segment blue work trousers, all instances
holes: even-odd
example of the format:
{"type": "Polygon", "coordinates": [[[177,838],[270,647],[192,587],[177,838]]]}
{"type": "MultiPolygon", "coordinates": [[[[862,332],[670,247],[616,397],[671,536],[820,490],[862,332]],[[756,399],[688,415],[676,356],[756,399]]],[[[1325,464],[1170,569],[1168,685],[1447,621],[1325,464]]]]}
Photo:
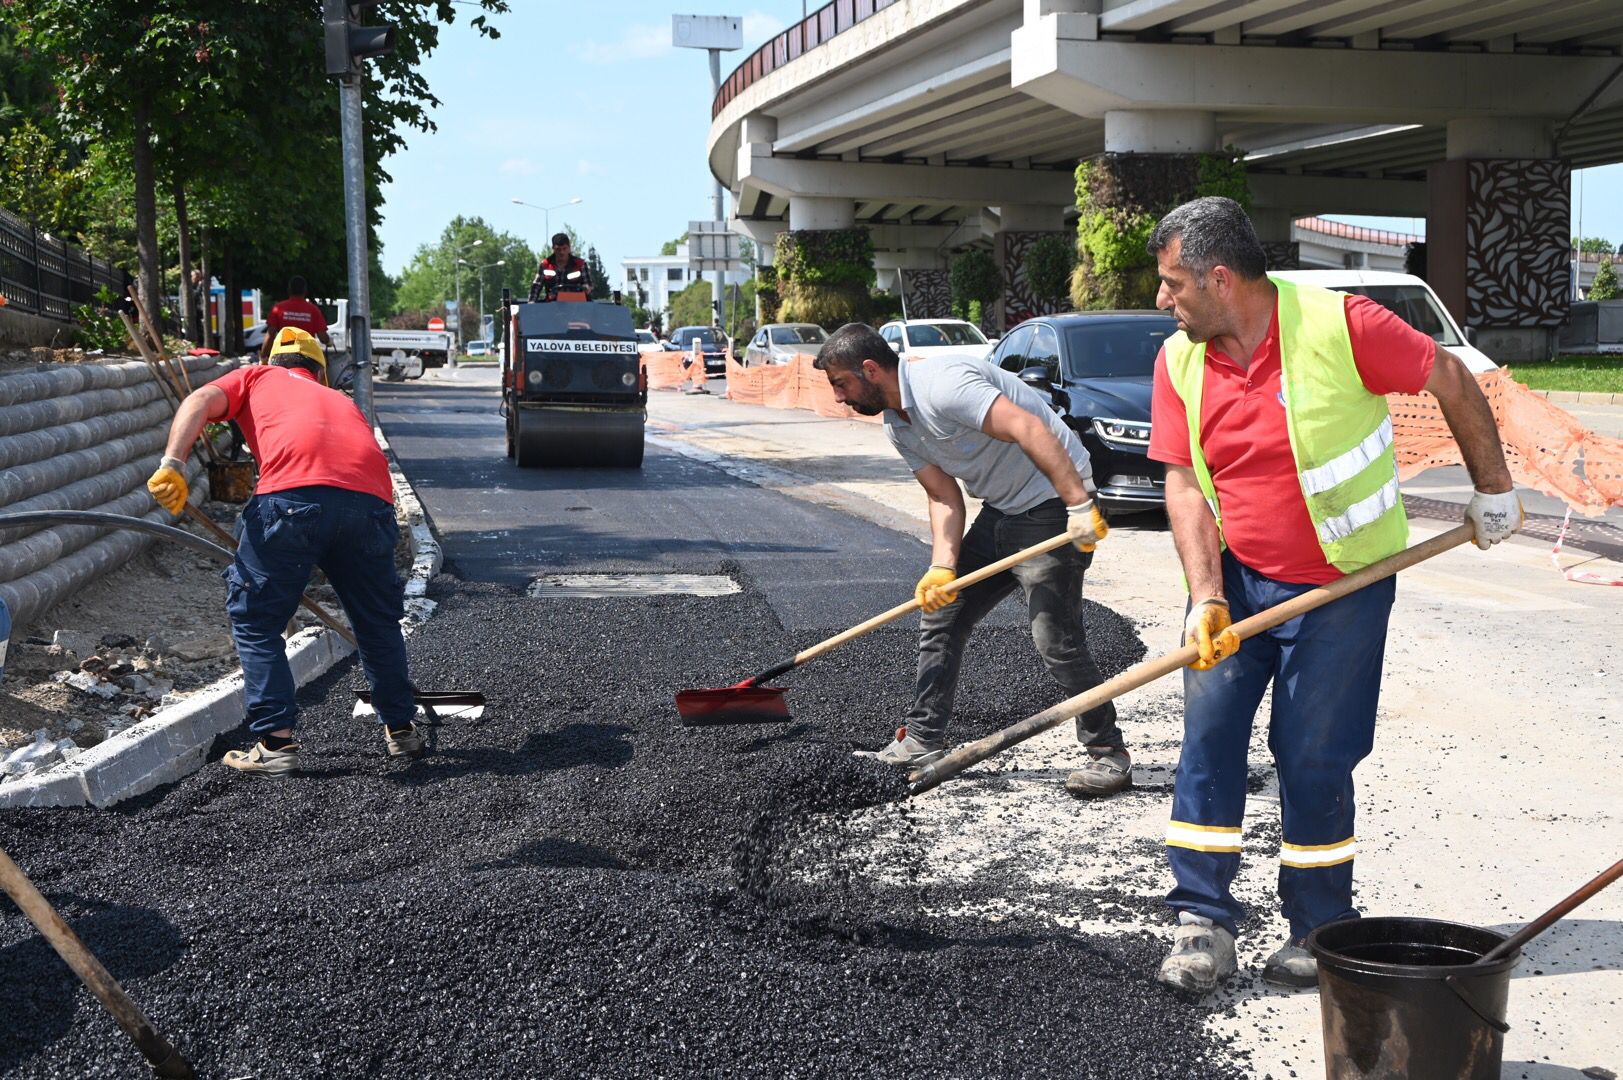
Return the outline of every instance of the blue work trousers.
{"type": "MultiPolygon", "coordinates": [[[[1324,923],[1358,916],[1351,897],[1354,852],[1354,768],[1372,749],[1388,619],[1395,594],[1395,579],[1387,578],[1245,641],[1238,653],[1207,671],[1184,669],[1185,724],[1167,844],[1176,886],[1167,899],[1173,908],[1205,916],[1233,932],[1245,911],[1229,891],[1240,864],[1241,829],[1247,792],[1247,755],[1256,709],[1271,682],[1273,691],[1268,741],[1278,776],[1283,836],[1278,888],[1293,937],[1303,936],[1324,923]]],[[[1275,581],[1248,568],[1226,551],[1222,557],[1225,591],[1235,623],[1314,587],[1275,581]]]]}
{"type": "Polygon", "coordinates": [[[402,631],[403,590],[393,562],[398,533],[392,506],[375,496],[328,486],[313,486],[254,496],[245,506],[239,524],[239,544],[234,562],[223,574],[228,586],[227,608],[245,680],[249,729],[257,735],[295,726],[296,688],[281,635],[296,610],[314,568],[319,566],[338,595],[355,633],[364,674],[373,692],[373,704],[379,721],[400,728],[413,720],[415,707],[402,631]]]}

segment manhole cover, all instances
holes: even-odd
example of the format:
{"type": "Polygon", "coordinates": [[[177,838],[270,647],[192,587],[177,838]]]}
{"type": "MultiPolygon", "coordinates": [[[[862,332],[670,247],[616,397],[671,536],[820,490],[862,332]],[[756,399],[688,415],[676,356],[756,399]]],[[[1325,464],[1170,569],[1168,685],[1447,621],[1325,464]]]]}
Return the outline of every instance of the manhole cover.
{"type": "Polygon", "coordinates": [[[588,574],[584,575],[547,575],[532,581],[526,592],[531,598],[580,598],[631,597],[661,595],[721,596],[738,593],[742,588],[727,575],[645,574],[588,574]]]}

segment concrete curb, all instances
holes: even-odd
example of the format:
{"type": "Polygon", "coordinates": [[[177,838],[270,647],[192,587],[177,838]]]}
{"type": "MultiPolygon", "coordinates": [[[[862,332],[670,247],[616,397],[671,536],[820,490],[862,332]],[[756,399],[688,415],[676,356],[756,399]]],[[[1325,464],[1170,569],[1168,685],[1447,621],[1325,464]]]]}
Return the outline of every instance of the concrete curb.
{"type": "Polygon", "coordinates": [[[1617,393],[1536,390],[1531,392],[1554,403],[1593,405],[1614,405],[1623,406],[1623,394],[1617,393]]]}
{"type": "MultiPolygon", "coordinates": [[[[245,708],[243,679],[240,669],[192,696],[139,722],[63,764],[0,784],[0,808],[94,806],[101,809],[180,779],[202,767],[215,738],[242,725],[245,708]]],[[[408,523],[413,562],[405,583],[405,630],[408,635],[430,618],[437,605],[426,597],[428,585],[443,563],[442,551],[429,526],[425,512],[380,429],[374,434],[389,460],[394,492],[408,523]]],[[[304,687],[354,651],[352,646],[325,627],[311,627],[289,638],[288,656],[297,686],[304,687]]]]}

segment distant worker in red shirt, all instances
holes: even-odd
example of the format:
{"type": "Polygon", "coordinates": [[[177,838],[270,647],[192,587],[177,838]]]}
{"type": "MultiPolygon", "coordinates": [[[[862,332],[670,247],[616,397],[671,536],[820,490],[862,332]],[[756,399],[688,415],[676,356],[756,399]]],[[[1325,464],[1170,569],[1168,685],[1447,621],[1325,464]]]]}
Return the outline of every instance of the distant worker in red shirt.
{"type": "Polygon", "coordinates": [[[188,395],[175,415],[162,464],[146,484],[157,502],[175,515],[183,511],[188,497],[184,460],[207,422],[236,420],[261,471],[256,491],[242,511],[236,561],[223,573],[228,585],[227,608],[245,680],[248,728],[259,739],[251,749],[226,753],[225,764],[244,773],[280,777],[297,771],[300,751],[294,735],[296,690],[281,634],[295,612],[314,567],[320,567],[338,595],[353,628],[389,757],[421,757],[426,741],[413,723],[416,709],[401,626],[404,592],[393,561],[398,534],[389,467],[368,423],[350,398],[325,386],[326,358],[319,344],[306,331],[284,327],[270,350],[270,366],[242,367],[188,395]]]}
{"type": "Polygon", "coordinates": [[[314,337],[326,348],[332,347],[326,320],[320,308],[306,298],[308,288],[306,280],[301,275],[294,275],[288,282],[289,296],[273,306],[266,321],[266,334],[260,350],[260,361],[266,360],[280,330],[285,327],[297,328],[314,337]]]}
{"type": "Polygon", "coordinates": [[[552,236],[552,251],[540,260],[531,288],[529,300],[534,302],[548,297],[551,292],[558,289],[577,290],[590,294],[593,284],[588,266],[585,261],[571,253],[572,246],[569,234],[561,232],[552,236]]]}
{"type": "Polygon", "coordinates": [[[1316,986],[1316,965],[1303,940],[1321,925],[1359,916],[1353,905],[1354,768],[1372,749],[1394,579],[1379,581],[1239,644],[1230,625],[1405,549],[1408,536],[1385,394],[1429,392],[1438,400],[1476,489],[1463,514],[1480,549],[1504,540],[1521,528],[1522,516],[1490,408],[1473,376],[1458,358],[1372,300],[1267,276],[1263,249],[1245,212],[1232,200],[1208,196],[1185,204],[1163,217],[1148,241],[1161,281],[1156,305],[1176,315],[1179,332],[1167,339],[1154,372],[1150,458],[1165,463],[1167,515],[1189,590],[1184,635],[1200,657],[1185,673],[1183,738],[1166,841],[1176,886],[1167,899],[1180,921],[1158,978],[1185,991],[1205,994],[1236,969],[1234,936],[1245,911],[1230,891],[1240,863],[1251,735],[1257,705],[1272,684],[1268,742],[1277,770],[1282,830],[1278,889],[1291,936],[1266,959],[1262,979],[1286,986],[1316,986]]]}

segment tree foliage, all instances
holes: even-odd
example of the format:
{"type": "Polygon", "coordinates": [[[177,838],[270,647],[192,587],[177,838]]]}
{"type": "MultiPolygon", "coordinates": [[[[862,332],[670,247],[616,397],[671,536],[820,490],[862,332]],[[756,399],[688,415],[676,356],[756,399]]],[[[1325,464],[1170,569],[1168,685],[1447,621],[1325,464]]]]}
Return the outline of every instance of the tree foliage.
{"type": "Polygon", "coordinates": [[[1623,294],[1623,290],[1620,286],[1619,277],[1612,263],[1608,260],[1600,265],[1587,293],[1587,299],[1596,301],[1617,299],[1623,294]]]}
{"type": "Polygon", "coordinates": [[[1037,239],[1026,253],[1024,269],[1027,282],[1034,298],[1045,305],[1069,299],[1070,278],[1075,262],[1075,245],[1062,235],[1048,235],[1037,239]]]}
{"type": "Polygon", "coordinates": [[[387,314],[443,308],[455,293],[462,311],[475,311],[480,302],[480,274],[484,274],[484,300],[486,313],[496,310],[504,286],[520,297],[527,295],[539,258],[525,241],[506,232],[497,232],[480,217],[466,218],[459,215],[443,229],[438,244],[421,245],[402,274],[391,305],[386,309],[374,301],[375,310],[387,314]],[[466,260],[467,265],[457,267],[457,258],[466,260]]]}
{"type": "Polygon", "coordinates": [[[980,248],[970,248],[954,258],[949,268],[949,289],[954,308],[963,308],[973,301],[985,305],[995,302],[1002,292],[1002,277],[990,252],[980,248]]]}
{"type": "Polygon", "coordinates": [[[710,326],[716,323],[712,308],[713,290],[712,282],[701,279],[690,283],[680,292],[672,296],[669,303],[668,329],[686,326],[710,326]]]}
{"type": "Polygon", "coordinates": [[[1583,254],[1590,254],[1609,255],[1614,254],[1616,250],[1612,242],[1602,237],[1585,237],[1581,238],[1574,236],[1571,244],[1583,254]]]}

